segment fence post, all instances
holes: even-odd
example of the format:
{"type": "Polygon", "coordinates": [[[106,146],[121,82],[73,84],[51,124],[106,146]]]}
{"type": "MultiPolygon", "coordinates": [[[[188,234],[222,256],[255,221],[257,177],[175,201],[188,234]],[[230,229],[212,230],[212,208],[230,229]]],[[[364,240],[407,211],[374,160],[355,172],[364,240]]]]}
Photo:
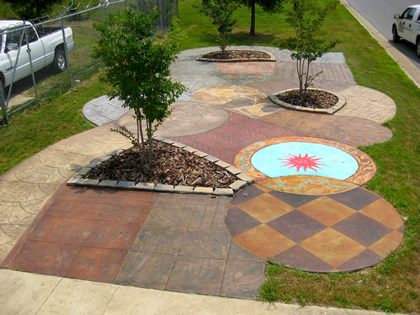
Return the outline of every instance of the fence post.
{"type": "Polygon", "coordinates": [[[65,17],[61,16],[61,26],[63,38],[64,47],[65,57],[67,68],[69,77],[70,85],[70,89],[72,86],[72,80],[71,76],[70,65],[68,55],[68,50],[65,33],[64,26],[64,18],[65,17]]]}
{"type": "Polygon", "coordinates": [[[34,87],[35,97],[37,100],[38,98],[36,83],[35,76],[33,68],[32,58],[31,51],[29,43],[29,38],[28,29],[26,26],[26,22],[24,22],[24,30],[26,39],[26,43],[28,54],[31,71],[31,74],[34,87]]]}

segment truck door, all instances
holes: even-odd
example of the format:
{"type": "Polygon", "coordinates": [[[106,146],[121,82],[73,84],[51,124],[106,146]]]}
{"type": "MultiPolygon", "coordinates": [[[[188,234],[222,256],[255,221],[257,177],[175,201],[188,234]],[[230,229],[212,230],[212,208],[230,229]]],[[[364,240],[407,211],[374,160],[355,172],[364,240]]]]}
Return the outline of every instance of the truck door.
{"type": "Polygon", "coordinates": [[[7,63],[6,71],[5,76],[7,77],[6,81],[10,83],[13,77],[14,69],[16,65],[16,71],[14,76],[14,80],[16,81],[28,75],[24,65],[29,65],[29,59],[27,50],[24,46],[24,33],[22,28],[16,28],[14,29],[9,29],[6,34],[6,40],[4,54],[4,58],[7,63]],[[22,42],[22,46],[19,50],[19,43],[22,42]],[[23,37],[21,42],[21,36],[23,37]]]}
{"type": "Polygon", "coordinates": [[[11,81],[13,77],[14,67],[17,62],[16,71],[14,78],[15,82],[31,74],[31,71],[28,48],[26,42],[26,38],[25,33],[28,33],[28,39],[33,68],[35,72],[44,66],[45,60],[42,41],[38,39],[38,36],[32,27],[25,32],[21,25],[19,27],[12,29],[8,29],[6,37],[6,43],[4,52],[5,58],[7,61],[6,73],[5,74],[7,78],[6,81],[11,81]],[[19,48],[19,44],[21,43],[20,51],[19,48]]]}
{"type": "Polygon", "coordinates": [[[411,42],[412,37],[412,33],[416,31],[414,29],[415,25],[413,22],[413,18],[416,12],[416,8],[407,8],[403,13],[401,17],[400,16],[400,21],[398,27],[398,31],[401,32],[400,36],[406,40],[411,42]]]}
{"type": "MultiPolygon", "coordinates": [[[[30,57],[32,61],[32,65],[34,70],[34,72],[39,70],[43,68],[45,65],[45,58],[44,47],[41,39],[39,39],[34,27],[31,27],[27,29],[28,40],[30,49],[30,57]]],[[[24,48],[27,49],[26,42],[25,40],[25,44],[24,48]]]]}

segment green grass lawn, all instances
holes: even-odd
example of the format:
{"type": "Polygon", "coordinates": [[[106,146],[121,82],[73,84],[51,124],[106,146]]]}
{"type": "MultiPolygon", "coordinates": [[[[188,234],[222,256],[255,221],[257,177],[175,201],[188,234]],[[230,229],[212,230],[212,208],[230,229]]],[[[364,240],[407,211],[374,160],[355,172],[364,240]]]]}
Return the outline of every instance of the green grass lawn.
{"type": "MultiPolygon", "coordinates": [[[[379,171],[365,187],[382,196],[396,208],[405,222],[404,240],[400,248],[378,265],[358,272],[334,274],[313,274],[287,268],[274,264],[267,263],[266,274],[267,279],[261,289],[259,298],[264,301],[296,302],[306,306],[311,304],[355,308],[377,309],[392,312],[420,312],[419,301],[419,239],[420,143],[419,121],[420,90],[408,78],[391,58],[343,6],[339,6],[326,23],[322,35],[326,38],[337,38],[341,41],[334,50],[343,52],[358,84],[378,90],[390,96],[397,105],[397,117],[384,125],[392,130],[394,137],[386,143],[360,148],[376,161],[379,171]]],[[[108,88],[94,77],[69,91],[48,101],[41,102],[41,106],[13,116],[10,126],[0,128],[0,175],[41,150],[59,140],[93,127],[81,116],[81,109],[86,102],[105,93],[108,88]]],[[[271,45],[273,39],[292,34],[280,13],[268,14],[257,8],[256,37],[249,37],[250,10],[243,8],[236,12],[238,23],[229,39],[228,45],[271,45]]],[[[182,49],[219,45],[215,29],[208,18],[199,14],[191,5],[193,0],[179,0],[181,26],[188,37],[182,44],[182,49]]]]}

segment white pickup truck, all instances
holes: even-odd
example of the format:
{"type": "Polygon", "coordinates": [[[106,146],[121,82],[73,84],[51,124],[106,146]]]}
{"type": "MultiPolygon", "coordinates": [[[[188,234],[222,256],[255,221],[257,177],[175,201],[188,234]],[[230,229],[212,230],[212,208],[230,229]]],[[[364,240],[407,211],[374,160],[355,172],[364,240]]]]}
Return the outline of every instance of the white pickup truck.
{"type": "MultiPolygon", "coordinates": [[[[47,66],[52,65],[53,69],[56,73],[62,72],[67,68],[65,53],[63,34],[60,27],[40,27],[36,28],[29,22],[17,20],[2,20],[0,23],[0,80],[3,88],[9,86],[12,80],[16,81],[31,75],[31,68],[30,59],[31,57],[33,70],[35,72],[47,66]],[[18,59],[16,71],[13,79],[13,74],[16,62],[18,59]],[[19,52],[19,44],[21,44],[21,48],[19,52]],[[22,34],[27,35],[22,37],[22,34]]],[[[72,31],[71,27],[66,27],[64,30],[68,52],[71,52],[74,48],[74,43],[72,31]]]]}
{"type": "Polygon", "coordinates": [[[393,41],[397,43],[399,42],[401,38],[416,45],[416,52],[418,57],[420,57],[420,4],[410,6],[401,14],[394,14],[394,22],[392,27],[393,41]]]}

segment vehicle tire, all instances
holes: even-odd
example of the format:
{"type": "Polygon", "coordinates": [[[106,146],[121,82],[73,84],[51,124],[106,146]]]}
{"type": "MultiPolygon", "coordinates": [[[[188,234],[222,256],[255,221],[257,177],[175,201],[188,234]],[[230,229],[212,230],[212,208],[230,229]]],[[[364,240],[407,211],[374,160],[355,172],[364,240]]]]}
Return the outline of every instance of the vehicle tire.
{"type": "Polygon", "coordinates": [[[393,38],[393,42],[395,43],[399,43],[400,41],[400,37],[398,36],[398,32],[396,27],[394,24],[392,30],[393,38]]]}
{"type": "Polygon", "coordinates": [[[2,77],[0,79],[0,95],[1,93],[0,98],[0,103],[2,98],[3,102],[6,102],[6,99],[7,95],[4,81],[2,77]]]}
{"type": "Polygon", "coordinates": [[[65,53],[63,50],[57,50],[55,53],[53,64],[53,69],[55,73],[61,73],[66,70],[67,66],[66,62],[65,53]]]}
{"type": "Polygon", "coordinates": [[[420,58],[420,38],[418,38],[416,44],[416,53],[418,58],[420,58]]]}

